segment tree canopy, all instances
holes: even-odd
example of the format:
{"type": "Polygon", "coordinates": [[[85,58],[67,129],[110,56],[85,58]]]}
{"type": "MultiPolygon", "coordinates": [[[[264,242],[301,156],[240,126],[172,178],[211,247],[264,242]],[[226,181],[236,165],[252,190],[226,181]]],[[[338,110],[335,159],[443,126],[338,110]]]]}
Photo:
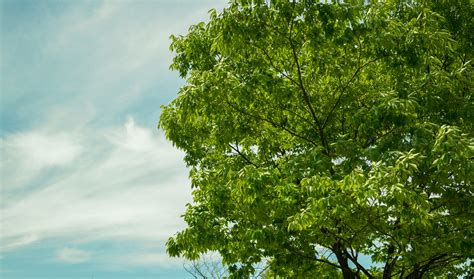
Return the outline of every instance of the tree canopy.
{"type": "Polygon", "coordinates": [[[218,251],[233,278],[241,278],[253,275],[255,263],[267,262],[269,276],[305,278],[389,278],[456,277],[469,272],[474,254],[473,162],[474,156],[472,87],[473,83],[473,4],[468,0],[392,1],[368,3],[364,1],[333,1],[233,0],[221,13],[211,9],[209,22],[192,25],[185,36],[172,36],[171,49],[176,53],[172,66],[186,81],[175,99],[163,109],[159,125],[174,144],[185,152],[193,189],[193,202],[188,204],[184,219],[189,226],[169,239],[167,246],[169,255],[195,259],[209,251],[218,251]]]}

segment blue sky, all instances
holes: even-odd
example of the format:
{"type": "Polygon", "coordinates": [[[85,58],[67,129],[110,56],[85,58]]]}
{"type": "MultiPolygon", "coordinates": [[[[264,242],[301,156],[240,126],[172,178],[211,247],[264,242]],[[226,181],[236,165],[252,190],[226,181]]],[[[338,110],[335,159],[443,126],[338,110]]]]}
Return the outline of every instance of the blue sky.
{"type": "Polygon", "coordinates": [[[182,259],[170,259],[165,252],[164,243],[169,236],[185,226],[180,218],[185,204],[191,200],[187,171],[182,161],[183,154],[172,147],[156,128],[161,105],[170,102],[184,81],[168,69],[172,56],[168,48],[170,34],[184,34],[191,24],[207,19],[207,11],[212,8],[221,9],[227,2],[223,0],[53,1],[0,0],[1,34],[0,79],[0,123],[1,186],[0,207],[0,278],[187,278],[182,259]]]}

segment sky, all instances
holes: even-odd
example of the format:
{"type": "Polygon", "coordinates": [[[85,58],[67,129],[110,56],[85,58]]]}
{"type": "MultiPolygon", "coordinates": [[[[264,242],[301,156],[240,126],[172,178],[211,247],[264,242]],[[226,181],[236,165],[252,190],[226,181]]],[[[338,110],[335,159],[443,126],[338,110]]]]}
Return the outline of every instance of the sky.
{"type": "Polygon", "coordinates": [[[172,57],[169,47],[171,34],[185,34],[191,24],[207,20],[209,8],[223,9],[226,0],[157,0],[71,1],[0,0],[0,159],[0,279],[33,278],[137,278],[189,278],[183,267],[183,259],[169,258],[165,251],[166,239],[186,226],[180,217],[191,197],[187,170],[183,162],[183,154],[172,146],[157,128],[161,105],[169,103],[184,83],[169,67],[172,57]]]}

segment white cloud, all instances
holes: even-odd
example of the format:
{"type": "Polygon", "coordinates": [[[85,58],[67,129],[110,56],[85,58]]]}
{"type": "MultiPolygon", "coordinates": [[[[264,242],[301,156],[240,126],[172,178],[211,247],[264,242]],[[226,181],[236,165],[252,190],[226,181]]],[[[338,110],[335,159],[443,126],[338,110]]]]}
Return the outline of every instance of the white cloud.
{"type": "MultiPolygon", "coordinates": [[[[141,127],[131,118],[121,126],[115,126],[117,119],[122,119],[123,112],[138,114],[144,109],[156,108],[156,113],[161,102],[168,102],[179,83],[167,69],[172,56],[168,49],[170,34],[185,33],[188,25],[207,18],[207,10],[213,6],[224,6],[227,1],[190,1],[176,5],[176,1],[118,1],[73,3],[58,16],[50,17],[49,28],[35,29],[32,23],[27,33],[18,35],[26,38],[35,37],[43,38],[40,43],[22,44],[21,52],[10,46],[4,68],[12,69],[7,81],[14,86],[5,88],[7,104],[16,104],[9,109],[27,119],[34,112],[34,120],[22,122],[35,127],[30,130],[7,135],[0,139],[1,151],[0,184],[0,254],[51,239],[77,244],[99,241],[129,241],[126,243],[142,243],[146,246],[162,244],[168,237],[185,226],[181,218],[186,203],[191,200],[187,171],[182,160],[183,154],[175,149],[155,128],[141,127]],[[17,66],[17,59],[24,53],[35,53],[34,59],[17,66]],[[149,94],[169,94],[149,102],[149,94]],[[163,85],[175,84],[176,88],[162,89],[163,85]],[[26,100],[22,104],[13,100],[26,100]]],[[[133,254],[136,263],[162,261],[164,265],[168,256],[149,252],[143,254],[137,250],[133,254]]]]}
{"type": "MultiPolygon", "coordinates": [[[[111,241],[118,240],[134,241],[138,243],[163,243],[171,235],[185,225],[180,217],[184,210],[184,205],[190,201],[190,190],[187,178],[187,170],[182,162],[183,154],[171,146],[161,134],[137,125],[133,119],[129,119],[123,126],[110,129],[104,134],[85,129],[81,137],[81,147],[84,151],[76,157],[73,166],[59,172],[56,178],[11,195],[12,199],[1,208],[1,221],[3,250],[9,250],[47,239],[68,239],[76,243],[103,240],[111,241]],[[6,247],[7,242],[16,244],[6,247]]],[[[6,179],[10,180],[14,173],[5,173],[6,179]]],[[[20,157],[23,153],[13,153],[20,157]]],[[[11,158],[21,162],[21,158],[11,158]]]]}
{"type": "Polygon", "coordinates": [[[68,70],[78,80],[83,80],[81,94],[82,98],[86,93],[92,98],[112,96],[117,100],[124,101],[137,96],[143,88],[156,82],[157,78],[164,72],[168,72],[168,67],[172,60],[172,54],[169,49],[169,35],[174,34],[183,34],[191,24],[208,18],[207,11],[212,7],[223,7],[227,1],[209,1],[203,4],[192,1],[178,5],[165,1],[159,3],[155,1],[130,2],[126,1],[104,1],[98,5],[78,5],[63,16],[59,22],[62,26],[52,37],[45,49],[45,53],[53,55],[66,61],[77,55],[81,56],[81,62],[68,70]],[[101,91],[106,88],[108,89],[125,80],[129,80],[127,91],[118,96],[117,90],[101,91]],[[136,83],[138,74],[141,83],[136,83]],[[180,20],[175,20],[178,13],[180,20]]]}
{"type": "Polygon", "coordinates": [[[139,127],[136,125],[134,119],[129,117],[127,121],[124,125],[123,129],[118,130],[111,133],[109,137],[109,140],[116,145],[126,149],[137,151],[146,151],[152,149],[155,144],[153,140],[152,134],[150,130],[145,128],[139,127]]]}
{"type": "Polygon", "coordinates": [[[76,158],[80,151],[80,146],[71,139],[68,135],[62,134],[46,134],[33,132],[31,133],[21,134],[9,140],[12,140],[11,147],[15,148],[14,152],[18,152],[27,159],[23,162],[32,166],[32,167],[41,168],[51,166],[56,166],[68,164],[76,158]]]}
{"type": "Polygon", "coordinates": [[[87,261],[89,260],[91,256],[91,252],[86,251],[84,250],[66,247],[63,248],[57,251],[56,255],[56,259],[62,262],[74,264],[78,263],[82,263],[87,261]]]}
{"type": "Polygon", "coordinates": [[[13,250],[20,247],[32,244],[38,240],[38,236],[31,234],[29,235],[23,235],[6,238],[4,239],[2,236],[2,240],[0,243],[0,251],[2,250],[4,251],[13,250]]]}
{"type": "Polygon", "coordinates": [[[83,150],[72,134],[59,133],[52,133],[41,130],[34,130],[25,133],[21,133],[10,135],[3,139],[0,139],[0,152],[2,155],[2,163],[0,167],[0,176],[3,187],[12,188],[23,186],[30,182],[30,180],[36,177],[39,173],[47,168],[54,167],[60,167],[70,165],[80,154],[83,150]]]}

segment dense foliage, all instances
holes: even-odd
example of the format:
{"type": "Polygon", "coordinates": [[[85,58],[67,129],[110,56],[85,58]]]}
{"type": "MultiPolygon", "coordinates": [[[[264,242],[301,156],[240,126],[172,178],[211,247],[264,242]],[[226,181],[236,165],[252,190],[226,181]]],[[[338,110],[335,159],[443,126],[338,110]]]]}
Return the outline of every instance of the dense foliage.
{"type": "Polygon", "coordinates": [[[472,87],[473,83],[473,6],[469,0],[406,1],[365,4],[354,1],[323,3],[308,0],[292,1],[234,0],[221,13],[211,10],[209,22],[192,25],[187,35],[172,37],[175,56],[172,66],[187,81],[174,101],[163,109],[159,125],[174,144],[185,152],[192,182],[194,202],[188,205],[184,218],[189,226],[168,240],[167,247],[170,255],[195,259],[207,251],[219,251],[233,278],[249,277],[254,272],[254,264],[264,261],[268,264],[268,276],[307,278],[390,278],[455,277],[468,273],[474,253],[473,162],[474,156],[472,87]]]}

